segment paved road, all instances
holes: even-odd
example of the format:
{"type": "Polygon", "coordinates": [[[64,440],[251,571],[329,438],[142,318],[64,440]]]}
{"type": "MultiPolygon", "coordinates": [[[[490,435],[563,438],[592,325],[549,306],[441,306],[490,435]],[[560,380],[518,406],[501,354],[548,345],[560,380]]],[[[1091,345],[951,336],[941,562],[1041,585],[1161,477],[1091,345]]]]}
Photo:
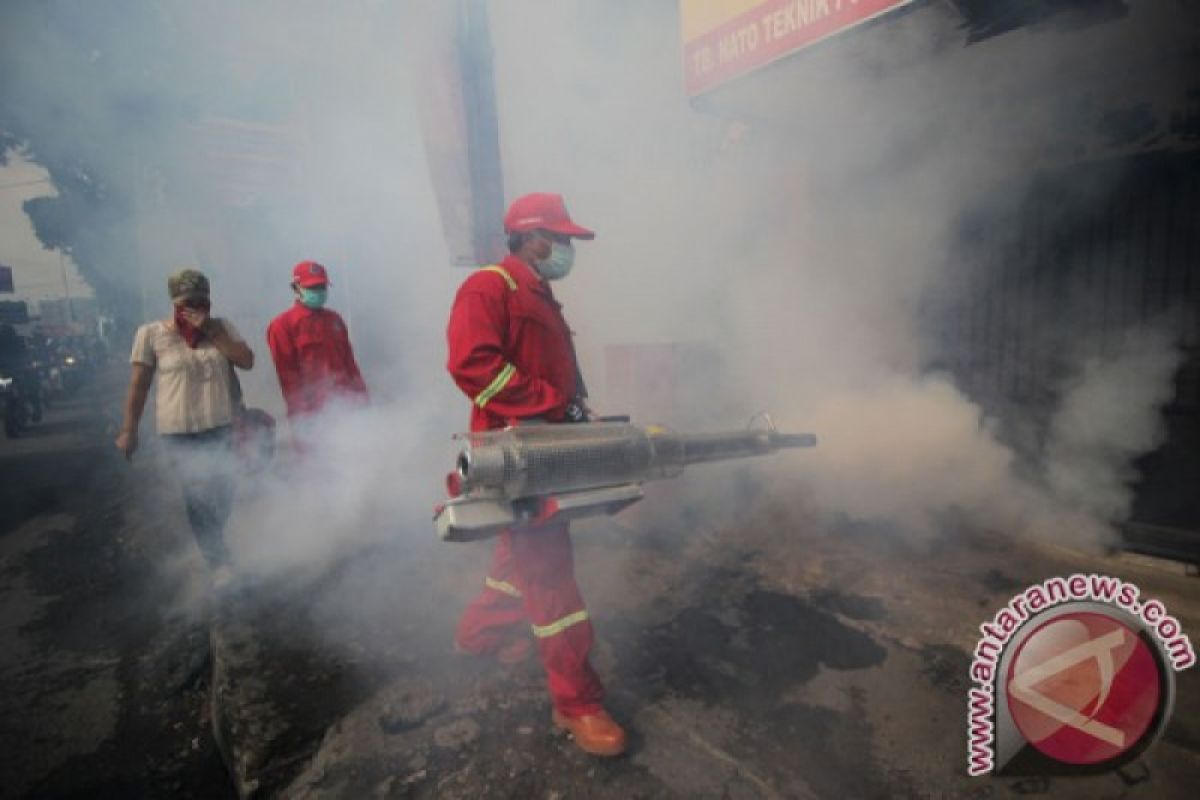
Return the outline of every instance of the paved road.
{"type": "MultiPolygon", "coordinates": [[[[1082,779],[1038,778],[971,779],[966,776],[966,664],[980,624],[1025,584],[1080,570],[1120,575],[1164,600],[1194,637],[1200,636],[1200,580],[1154,563],[1030,546],[965,531],[918,543],[884,527],[822,528],[787,498],[774,498],[736,527],[695,519],[686,530],[658,530],[649,516],[581,530],[576,538],[580,579],[598,630],[596,663],[610,689],[611,708],[632,729],[632,751],[623,759],[597,763],[551,732],[539,671],[534,664],[507,671],[455,659],[448,646],[455,614],[482,579],[487,547],[452,548],[433,542],[426,519],[324,566],[264,581],[228,608],[212,639],[229,656],[223,663],[234,747],[256,759],[264,787],[296,797],[946,797],[1191,798],[1200,780],[1200,669],[1180,675],[1177,712],[1162,741],[1126,770],[1082,779]]],[[[117,457],[109,444],[123,376],[116,369],[75,402],[56,409],[26,440],[0,443],[0,754],[0,795],[7,797],[231,797],[232,790],[211,737],[208,708],[210,620],[204,612],[204,572],[186,532],[177,495],[150,446],[132,467],[117,457]]],[[[253,515],[235,514],[231,534],[244,544],[272,533],[247,528],[253,515]]],[[[397,520],[364,516],[358,523],[395,533],[397,520]]]]}
{"type": "Polygon", "coordinates": [[[116,367],[52,410],[21,439],[0,441],[0,686],[0,795],[42,797],[230,796],[223,768],[208,738],[204,715],[206,634],[199,622],[173,615],[167,599],[179,593],[168,565],[186,542],[176,530],[178,510],[169,504],[159,508],[160,490],[138,488],[151,483],[152,461],[131,468],[112,450],[111,435],[124,375],[116,367]]]}

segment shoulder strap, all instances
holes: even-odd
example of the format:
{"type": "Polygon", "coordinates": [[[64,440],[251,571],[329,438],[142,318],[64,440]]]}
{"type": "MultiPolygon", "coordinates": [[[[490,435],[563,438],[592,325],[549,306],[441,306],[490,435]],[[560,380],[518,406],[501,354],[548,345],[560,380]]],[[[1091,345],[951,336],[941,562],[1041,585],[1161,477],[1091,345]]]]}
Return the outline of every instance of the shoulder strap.
{"type": "Polygon", "coordinates": [[[504,280],[510,291],[515,292],[518,288],[518,284],[508,271],[501,266],[493,264],[481,267],[480,270],[494,273],[500,275],[504,280]]]}
{"type": "Polygon", "coordinates": [[[506,317],[502,330],[503,344],[506,353],[511,351],[510,331],[508,321],[513,313],[512,308],[518,289],[518,283],[505,268],[496,264],[482,266],[479,271],[495,273],[504,279],[509,291],[505,293],[504,305],[506,317]]]}

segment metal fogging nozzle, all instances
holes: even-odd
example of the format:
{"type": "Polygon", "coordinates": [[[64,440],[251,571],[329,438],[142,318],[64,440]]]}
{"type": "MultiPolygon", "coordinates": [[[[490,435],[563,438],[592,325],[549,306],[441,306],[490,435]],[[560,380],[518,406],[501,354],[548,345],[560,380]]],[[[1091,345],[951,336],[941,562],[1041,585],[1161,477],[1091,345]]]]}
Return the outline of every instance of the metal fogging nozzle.
{"type": "Polygon", "coordinates": [[[817,440],[814,434],[781,434],[768,416],[762,413],[741,430],[684,435],[659,426],[638,427],[624,422],[595,422],[566,425],[527,425],[457,436],[463,443],[448,483],[452,499],[437,510],[435,521],[441,539],[466,542],[491,536],[519,524],[544,524],[549,520],[566,520],[618,512],[643,498],[642,483],[680,475],[688,465],[766,455],[785,448],[813,447],[817,440]]]}

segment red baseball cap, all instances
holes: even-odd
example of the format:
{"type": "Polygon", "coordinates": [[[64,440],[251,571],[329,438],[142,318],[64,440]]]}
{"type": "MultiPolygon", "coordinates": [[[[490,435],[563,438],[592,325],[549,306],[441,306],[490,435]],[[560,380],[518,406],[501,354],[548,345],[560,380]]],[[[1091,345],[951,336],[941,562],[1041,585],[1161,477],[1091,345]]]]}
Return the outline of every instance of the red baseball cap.
{"type": "Polygon", "coordinates": [[[595,235],[593,231],[575,224],[571,219],[566,209],[561,195],[550,193],[530,193],[522,196],[513,201],[504,218],[504,228],[507,233],[538,230],[545,230],[581,239],[593,239],[595,235]]]}
{"type": "Polygon", "coordinates": [[[293,267],[293,280],[295,284],[303,288],[311,288],[317,286],[329,284],[328,277],[324,266],[314,261],[302,261],[293,267]]]}

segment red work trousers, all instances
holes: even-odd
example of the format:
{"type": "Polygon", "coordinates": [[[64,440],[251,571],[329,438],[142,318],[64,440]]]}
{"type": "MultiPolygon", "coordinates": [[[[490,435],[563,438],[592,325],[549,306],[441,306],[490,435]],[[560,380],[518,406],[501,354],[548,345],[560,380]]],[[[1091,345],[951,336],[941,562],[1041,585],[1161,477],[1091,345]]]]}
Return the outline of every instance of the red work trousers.
{"type": "Polygon", "coordinates": [[[575,717],[595,713],[602,709],[603,688],[588,658],[595,635],[574,576],[572,543],[567,523],[506,531],[498,537],[485,587],[464,612],[455,634],[459,648],[475,654],[492,653],[520,633],[513,629],[522,623],[531,624],[554,706],[562,714],[575,717]]]}

